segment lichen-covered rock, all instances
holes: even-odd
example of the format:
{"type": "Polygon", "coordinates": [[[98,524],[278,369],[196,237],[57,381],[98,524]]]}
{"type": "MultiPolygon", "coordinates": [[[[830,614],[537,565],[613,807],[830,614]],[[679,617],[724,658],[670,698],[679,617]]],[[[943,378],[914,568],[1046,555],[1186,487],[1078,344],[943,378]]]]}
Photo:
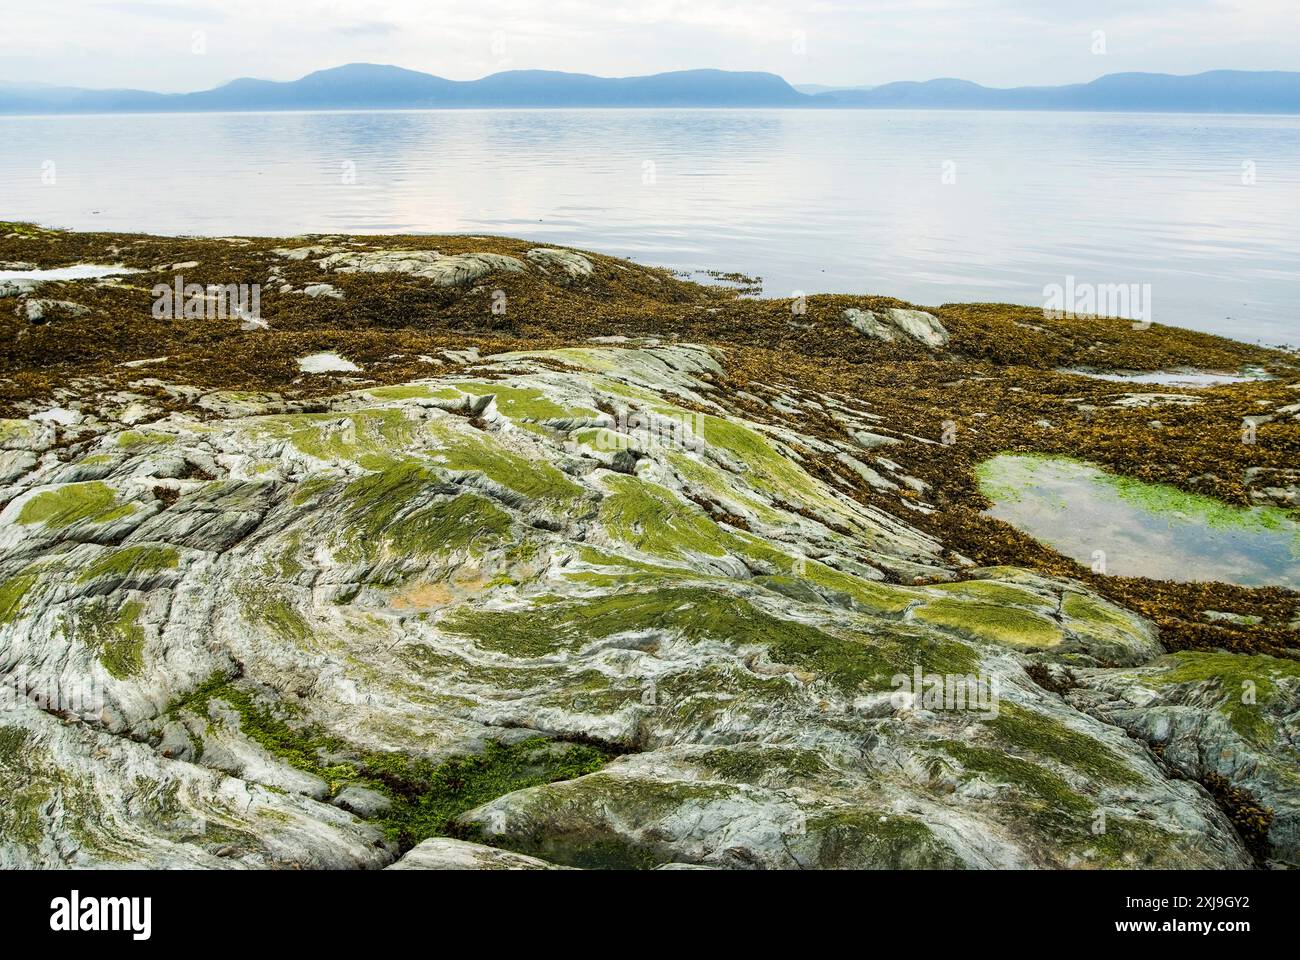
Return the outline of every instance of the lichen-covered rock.
{"type": "Polygon", "coordinates": [[[889,321],[903,333],[933,349],[938,349],[946,345],[949,339],[948,331],[935,316],[924,311],[899,308],[890,308],[886,312],[889,321]]]}
{"type": "Polygon", "coordinates": [[[588,258],[574,251],[551,248],[534,248],[526,252],[526,257],[545,271],[556,270],[568,283],[578,282],[591,277],[594,271],[594,266],[588,258]]]}
{"type": "Polygon", "coordinates": [[[564,868],[536,858],[484,845],[451,838],[441,837],[424,840],[387,869],[396,870],[555,870],[564,868]]]}
{"type": "Polygon", "coordinates": [[[335,808],[296,794],[229,777],[212,769],[165,757],[148,747],[80,723],[66,723],[29,705],[17,704],[0,715],[0,861],[4,869],[54,867],[143,867],[378,868],[393,856],[378,830],[335,808]]]}
{"type": "Polygon", "coordinates": [[[1163,761],[1188,778],[1199,781],[1218,775],[1253,796],[1273,817],[1267,828],[1268,856],[1289,867],[1300,867],[1300,796],[1296,795],[1300,769],[1297,765],[1297,719],[1300,715],[1300,663],[1262,655],[1249,656],[1225,653],[1181,652],[1162,658],[1146,666],[1125,671],[1083,670],[1074,677],[1079,687],[1068,692],[1067,699],[1078,708],[1125,729],[1158,750],[1163,761]]]}
{"type": "Polygon", "coordinates": [[[491,253],[479,253],[443,255],[433,251],[361,251],[332,253],[318,262],[324,270],[340,273],[404,273],[431,281],[440,286],[463,286],[495,271],[518,272],[526,269],[524,263],[515,257],[491,253]]]}
{"type": "Polygon", "coordinates": [[[900,336],[909,338],[922,344],[932,350],[937,350],[947,345],[950,337],[947,330],[936,316],[923,311],[899,308],[888,308],[879,313],[849,307],[842,312],[843,320],[863,335],[887,342],[893,342],[900,336]]]}
{"type": "Polygon", "coordinates": [[[848,308],[843,311],[843,320],[856,330],[866,336],[888,342],[893,342],[895,335],[894,331],[879,319],[873,311],[848,308]]]}
{"type": "MultiPolygon", "coordinates": [[[[978,568],[872,498],[891,497],[920,510],[928,486],[847,432],[841,444],[740,415],[715,389],[725,358],[699,345],[634,342],[461,359],[473,369],[335,395],[306,408],[274,395],[194,392],[194,404],[133,427],[115,419],[124,397],[87,411],[87,430],[53,456],[55,425],[20,419],[0,426],[0,448],[21,453],[0,519],[0,667],[21,707],[0,738],[0,781],[21,800],[0,813],[0,863],[303,866],[417,866],[1004,867],[1243,867],[1252,862],[1229,822],[1201,787],[1171,776],[1147,747],[1039,685],[1031,672],[1136,666],[1160,654],[1152,626],[1075,583],[1005,567],[978,568]],[[468,830],[505,852],[431,837],[468,830]]],[[[426,270],[442,257],[337,254],[331,268],[426,270]]],[[[834,397],[788,398],[833,409],[834,397]]]]}

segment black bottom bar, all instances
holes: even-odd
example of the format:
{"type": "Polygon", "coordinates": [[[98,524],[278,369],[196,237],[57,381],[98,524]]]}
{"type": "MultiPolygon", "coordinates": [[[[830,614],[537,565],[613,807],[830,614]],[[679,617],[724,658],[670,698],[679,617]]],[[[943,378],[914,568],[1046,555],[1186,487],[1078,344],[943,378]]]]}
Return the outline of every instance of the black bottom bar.
{"type": "Polygon", "coordinates": [[[775,940],[860,942],[864,950],[883,946],[897,937],[914,942],[993,946],[997,943],[1086,945],[1103,941],[1183,944],[1196,939],[1228,948],[1260,933],[1276,938],[1292,928],[1297,884],[1287,873],[731,873],[700,871],[633,873],[532,872],[248,873],[126,871],[122,872],[12,872],[0,874],[10,956],[29,941],[77,940],[78,946],[214,944],[303,949],[357,946],[384,949],[415,939],[433,950],[471,951],[476,937],[488,952],[508,941],[581,945],[629,936],[645,947],[671,948],[677,935],[696,946],[706,940],[736,945],[750,939],[770,949],[775,940]],[[115,926],[117,930],[85,930],[87,926],[115,926]]]}

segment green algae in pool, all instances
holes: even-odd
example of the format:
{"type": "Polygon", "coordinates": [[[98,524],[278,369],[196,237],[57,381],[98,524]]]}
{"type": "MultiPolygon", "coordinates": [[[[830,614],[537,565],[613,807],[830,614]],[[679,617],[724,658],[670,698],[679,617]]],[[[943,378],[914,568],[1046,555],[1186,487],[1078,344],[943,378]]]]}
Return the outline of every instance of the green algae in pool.
{"type": "Polygon", "coordinates": [[[1209,497],[1188,493],[1167,485],[1149,484],[1112,474],[1093,465],[1068,458],[1004,454],[983,462],[976,472],[981,491],[994,503],[988,514],[1005,521],[1085,565],[1094,566],[1104,553],[1105,573],[1186,582],[1218,581],[1250,586],[1300,587],[1300,523],[1292,513],[1275,507],[1238,508],[1209,497]]]}

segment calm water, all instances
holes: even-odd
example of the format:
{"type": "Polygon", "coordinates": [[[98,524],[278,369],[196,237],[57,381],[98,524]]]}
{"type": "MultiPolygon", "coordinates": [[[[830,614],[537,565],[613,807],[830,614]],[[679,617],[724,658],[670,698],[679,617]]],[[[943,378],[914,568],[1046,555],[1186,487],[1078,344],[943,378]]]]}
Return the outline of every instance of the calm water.
{"type": "Polygon", "coordinates": [[[317,232],[453,232],[506,234],[588,248],[685,270],[711,269],[761,275],[768,295],[826,291],[893,294],[920,303],[990,300],[1042,305],[1048,284],[1149,284],[1153,320],[1272,343],[1300,340],[1300,117],[1267,117],[908,111],[567,110],[563,111],[441,111],[0,118],[0,217],[74,228],[223,235],[317,232]]]}
{"type": "Polygon", "coordinates": [[[1300,523],[1276,508],[1235,508],[1204,497],[1183,494],[1172,488],[1122,480],[1089,464],[1061,458],[1002,455],[980,465],[980,488],[994,504],[989,512],[1090,568],[1103,552],[1107,574],[1188,582],[1217,581],[1253,586],[1277,585],[1294,589],[1300,586],[1300,523]]]}

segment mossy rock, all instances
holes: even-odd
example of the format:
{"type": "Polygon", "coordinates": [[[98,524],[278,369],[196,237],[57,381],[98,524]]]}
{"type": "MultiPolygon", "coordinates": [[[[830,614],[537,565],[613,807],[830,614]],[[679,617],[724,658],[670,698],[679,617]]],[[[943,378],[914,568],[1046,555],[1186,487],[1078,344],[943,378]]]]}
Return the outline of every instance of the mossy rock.
{"type": "Polygon", "coordinates": [[[979,601],[942,599],[930,601],[912,610],[910,615],[919,621],[950,630],[970,639],[994,643],[1021,649],[1044,649],[1059,645],[1064,638],[1064,633],[1059,625],[1049,618],[1029,610],[979,601]]]}
{"type": "Polygon", "coordinates": [[[914,818],[868,809],[849,808],[816,814],[808,818],[807,831],[817,847],[817,866],[824,869],[877,870],[960,869],[965,865],[952,849],[937,838],[926,824],[914,818]]]}
{"type": "Polygon", "coordinates": [[[91,481],[64,485],[37,493],[24,501],[17,517],[17,523],[24,525],[42,524],[53,530],[60,530],[80,522],[103,524],[129,516],[137,510],[135,503],[119,503],[113,489],[100,481],[91,481]]]}

